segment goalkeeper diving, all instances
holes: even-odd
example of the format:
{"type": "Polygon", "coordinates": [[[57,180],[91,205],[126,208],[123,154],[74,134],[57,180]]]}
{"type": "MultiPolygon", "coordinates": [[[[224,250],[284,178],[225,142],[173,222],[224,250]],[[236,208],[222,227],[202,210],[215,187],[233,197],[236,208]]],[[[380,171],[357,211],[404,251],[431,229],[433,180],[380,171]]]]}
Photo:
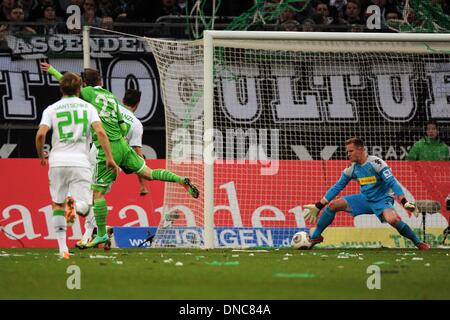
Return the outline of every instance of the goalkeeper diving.
{"type": "Polygon", "coordinates": [[[311,237],[311,248],[324,240],[322,233],[333,221],[337,212],[342,211],[348,212],[354,217],[363,214],[375,214],[382,223],[388,223],[393,227],[404,237],[412,241],[419,250],[430,250],[430,245],[420,241],[418,237],[414,232],[400,217],[394,209],[394,193],[398,198],[404,208],[416,216],[418,216],[418,211],[414,203],[410,202],[406,199],[403,191],[398,181],[394,176],[390,167],[381,159],[375,156],[370,156],[365,152],[364,143],[361,139],[355,137],[345,141],[346,151],[349,159],[353,163],[344,170],[339,180],[328,190],[323,198],[315,204],[305,205],[305,220],[315,223],[320,211],[326,206],[317,223],[317,226],[311,237]],[[346,196],[333,200],[347,185],[352,180],[356,180],[360,185],[360,193],[346,196]]]}

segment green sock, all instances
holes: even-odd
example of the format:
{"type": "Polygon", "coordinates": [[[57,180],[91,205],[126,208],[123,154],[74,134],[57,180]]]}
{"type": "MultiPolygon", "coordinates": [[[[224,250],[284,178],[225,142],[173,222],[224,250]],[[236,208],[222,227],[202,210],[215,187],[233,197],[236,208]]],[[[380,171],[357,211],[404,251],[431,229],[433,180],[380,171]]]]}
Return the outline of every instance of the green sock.
{"type": "Polygon", "coordinates": [[[151,175],[153,180],[157,180],[164,181],[181,183],[183,181],[183,177],[181,177],[175,174],[170,171],[163,169],[154,169],[156,170],[152,170],[151,175]]]}
{"type": "Polygon", "coordinates": [[[65,215],[65,211],[63,210],[53,210],[53,216],[63,216],[65,215]]]}
{"type": "Polygon", "coordinates": [[[98,200],[94,200],[94,205],[93,209],[95,218],[97,225],[97,236],[103,237],[106,233],[106,224],[107,210],[106,200],[104,199],[96,199],[98,200]]]}

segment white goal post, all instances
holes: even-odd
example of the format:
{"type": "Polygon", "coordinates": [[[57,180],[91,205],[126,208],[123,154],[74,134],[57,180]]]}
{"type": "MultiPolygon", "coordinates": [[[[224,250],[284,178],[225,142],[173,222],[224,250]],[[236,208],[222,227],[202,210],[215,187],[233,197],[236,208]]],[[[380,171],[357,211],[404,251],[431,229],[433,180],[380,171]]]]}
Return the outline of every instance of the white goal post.
{"type": "MultiPolygon", "coordinates": [[[[299,231],[312,232],[315,225],[305,222],[303,205],[318,201],[339,178],[348,163],[343,142],[353,136],[361,137],[366,143],[368,153],[386,160],[403,187],[408,199],[444,202],[450,188],[450,168],[444,161],[425,162],[405,160],[410,148],[423,134],[426,121],[435,120],[447,138],[450,119],[450,34],[408,34],[224,31],[205,31],[203,39],[193,41],[149,38],[144,38],[158,66],[161,94],[165,109],[166,127],[166,169],[188,177],[200,188],[200,199],[191,199],[183,189],[174,184],[165,183],[165,199],[159,227],[152,246],[161,247],[288,247],[292,236],[299,231]]],[[[340,212],[324,234],[324,247],[412,247],[397,232],[371,215],[351,215],[340,212]]],[[[427,236],[437,243],[443,230],[447,225],[448,211],[426,212],[427,236]]],[[[396,202],[395,207],[404,221],[419,233],[423,223],[422,217],[412,217],[396,202]]],[[[340,196],[359,193],[359,185],[351,182],[340,196]]]]}

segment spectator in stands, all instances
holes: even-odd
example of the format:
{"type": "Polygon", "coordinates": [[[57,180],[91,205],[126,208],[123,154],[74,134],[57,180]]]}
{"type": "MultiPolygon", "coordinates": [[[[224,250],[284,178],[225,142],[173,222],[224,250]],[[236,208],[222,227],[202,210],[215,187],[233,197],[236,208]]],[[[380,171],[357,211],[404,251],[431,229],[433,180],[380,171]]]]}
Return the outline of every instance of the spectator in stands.
{"type": "MultiPolygon", "coordinates": [[[[340,15],[336,7],[328,5],[328,3],[324,1],[319,1],[316,3],[315,10],[316,14],[322,16],[322,24],[329,26],[331,25],[335,25],[346,24],[346,22],[340,15]]],[[[330,32],[333,29],[329,29],[330,32]]],[[[318,21],[315,22],[318,23],[318,21]]]]}
{"type": "Polygon", "coordinates": [[[303,21],[302,30],[304,32],[314,32],[315,30],[315,24],[313,20],[311,19],[306,19],[303,21]]]}
{"type": "Polygon", "coordinates": [[[287,21],[294,20],[296,20],[296,12],[291,9],[287,9],[280,13],[280,14],[277,20],[278,20],[277,23],[281,25],[282,24],[287,21]]]}
{"type": "Polygon", "coordinates": [[[83,6],[83,13],[81,17],[81,24],[82,26],[87,25],[97,27],[99,27],[101,23],[101,19],[97,16],[97,9],[96,5],[95,0],[85,0],[83,6]]]}
{"type": "Polygon", "coordinates": [[[421,139],[414,144],[410,150],[406,158],[408,160],[450,160],[449,155],[449,146],[445,143],[438,137],[439,133],[436,121],[431,120],[426,123],[426,136],[421,139]]]}
{"type": "Polygon", "coordinates": [[[293,19],[291,19],[283,22],[280,26],[280,31],[299,31],[301,30],[301,26],[299,22],[293,19]]]}
{"type": "Polygon", "coordinates": [[[101,22],[100,27],[104,29],[111,30],[115,29],[114,28],[113,24],[114,22],[113,18],[109,16],[105,16],[101,18],[101,22]]]}
{"type": "Polygon", "coordinates": [[[56,17],[56,9],[54,5],[47,5],[44,9],[42,14],[43,16],[36,21],[43,24],[38,29],[39,33],[48,34],[52,34],[65,33],[67,32],[65,23],[61,17],[56,17]]]}
{"type": "Polygon", "coordinates": [[[12,8],[10,16],[10,20],[9,20],[12,24],[9,25],[6,29],[2,26],[0,31],[5,31],[10,33],[11,34],[25,35],[26,34],[33,34],[37,32],[32,28],[23,24],[24,20],[24,14],[23,7],[19,4],[17,4],[12,8]],[[14,23],[18,23],[19,24],[14,24],[14,23]]]}
{"type": "Polygon", "coordinates": [[[395,9],[391,9],[386,12],[386,21],[393,20],[401,20],[402,18],[402,14],[398,11],[395,9]]]}
{"type": "Polygon", "coordinates": [[[344,17],[348,24],[352,25],[357,24],[361,25],[363,22],[361,18],[361,6],[359,1],[357,0],[347,0],[347,3],[345,11],[345,15],[344,17]]]}
{"type": "Polygon", "coordinates": [[[332,23],[333,23],[333,19],[330,15],[330,9],[328,5],[325,1],[317,1],[314,5],[315,17],[316,23],[321,24],[328,25],[332,23]]]}
{"type": "Polygon", "coordinates": [[[49,5],[54,5],[53,0],[39,0],[33,4],[29,9],[29,20],[32,21],[36,21],[39,19],[43,18],[43,16],[44,8],[49,5]]]}
{"type": "Polygon", "coordinates": [[[36,1],[38,0],[19,0],[15,2],[18,3],[23,6],[24,16],[25,21],[34,21],[37,19],[31,19],[30,14],[31,10],[33,6],[36,6],[36,1]]]}
{"type": "Polygon", "coordinates": [[[0,7],[0,21],[9,21],[11,12],[15,4],[15,0],[2,0],[0,7]]]}

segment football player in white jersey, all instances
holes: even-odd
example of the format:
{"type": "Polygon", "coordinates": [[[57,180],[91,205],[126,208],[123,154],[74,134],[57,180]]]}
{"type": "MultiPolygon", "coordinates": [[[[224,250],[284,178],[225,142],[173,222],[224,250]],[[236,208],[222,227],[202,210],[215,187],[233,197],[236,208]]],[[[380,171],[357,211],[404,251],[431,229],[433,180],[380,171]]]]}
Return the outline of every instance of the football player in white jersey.
{"type": "MultiPolygon", "coordinates": [[[[128,89],[125,94],[122,101],[124,106],[119,106],[121,112],[128,130],[126,137],[128,143],[136,152],[139,156],[144,157],[142,150],[142,146],[143,126],[139,119],[133,114],[137,109],[139,105],[141,96],[141,92],[137,90],[133,89],[128,89]]],[[[145,180],[141,176],[137,175],[138,180],[140,188],[140,195],[144,196],[148,194],[148,190],[145,184],[145,180]]]]}
{"type": "MultiPolygon", "coordinates": [[[[122,101],[124,106],[119,105],[119,108],[126,126],[127,128],[126,138],[129,144],[136,152],[140,156],[144,158],[142,150],[142,145],[143,125],[134,114],[140,102],[141,92],[134,89],[128,89],[125,94],[122,101]]],[[[80,241],[77,242],[76,246],[81,249],[83,249],[91,237],[96,226],[94,214],[90,212],[85,221],[85,231],[80,241]]],[[[140,195],[143,196],[149,193],[145,183],[144,179],[137,175],[138,180],[140,187],[140,195]]],[[[92,145],[90,159],[92,166],[95,166],[97,150],[96,150],[95,145],[92,145]]],[[[111,244],[109,242],[105,244],[104,248],[108,250],[111,244]]],[[[108,234],[111,234],[112,229],[108,227],[108,234]]],[[[125,173],[130,173],[124,168],[122,168],[125,173]]]]}
{"type": "Polygon", "coordinates": [[[102,125],[96,109],[90,104],[80,99],[81,78],[73,73],[67,71],[60,80],[60,90],[63,96],[60,100],[45,109],[36,136],[36,149],[42,166],[49,164],[49,180],[52,202],[53,216],[52,220],[58,242],[60,258],[69,259],[69,254],[66,239],[67,220],[71,221],[72,217],[65,217],[64,205],[69,192],[75,200],[74,206],[77,212],[84,214],[88,214],[92,201],[92,194],[90,190],[92,177],[91,166],[89,159],[89,152],[91,137],[91,128],[94,130],[107,157],[107,167],[111,170],[115,170],[117,174],[120,169],[114,161],[108,139],[102,125]],[[52,129],[52,148],[47,161],[43,148],[47,132],[52,129]]]}

